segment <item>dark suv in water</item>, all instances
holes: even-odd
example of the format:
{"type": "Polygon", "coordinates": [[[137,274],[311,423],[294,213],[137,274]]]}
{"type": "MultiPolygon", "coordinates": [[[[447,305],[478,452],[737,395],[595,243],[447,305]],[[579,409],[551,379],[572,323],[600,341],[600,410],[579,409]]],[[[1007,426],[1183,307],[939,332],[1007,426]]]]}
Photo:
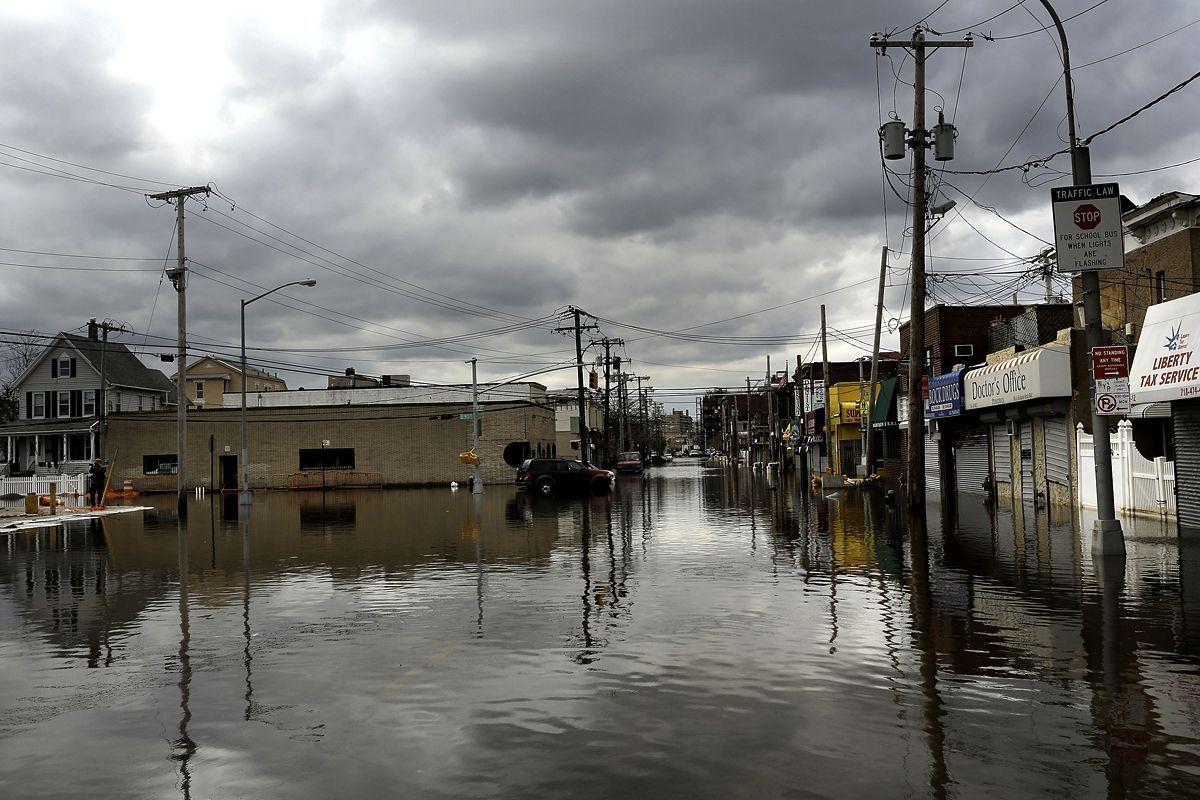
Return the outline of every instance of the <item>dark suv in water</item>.
{"type": "Polygon", "coordinates": [[[533,458],[525,461],[517,471],[516,482],[519,488],[531,488],[543,496],[549,496],[557,492],[590,490],[599,492],[608,491],[612,485],[613,473],[607,470],[594,467],[586,467],[579,461],[560,458],[533,458]]]}

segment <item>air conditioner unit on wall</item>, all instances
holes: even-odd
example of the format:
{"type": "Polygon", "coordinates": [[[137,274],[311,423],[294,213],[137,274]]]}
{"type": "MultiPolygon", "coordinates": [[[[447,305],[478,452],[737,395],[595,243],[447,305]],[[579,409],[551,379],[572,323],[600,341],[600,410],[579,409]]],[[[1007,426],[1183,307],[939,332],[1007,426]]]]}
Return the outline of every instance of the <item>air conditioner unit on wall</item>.
{"type": "Polygon", "coordinates": [[[972,357],[974,354],[974,349],[972,344],[959,344],[954,346],[954,353],[955,357],[972,357]]]}

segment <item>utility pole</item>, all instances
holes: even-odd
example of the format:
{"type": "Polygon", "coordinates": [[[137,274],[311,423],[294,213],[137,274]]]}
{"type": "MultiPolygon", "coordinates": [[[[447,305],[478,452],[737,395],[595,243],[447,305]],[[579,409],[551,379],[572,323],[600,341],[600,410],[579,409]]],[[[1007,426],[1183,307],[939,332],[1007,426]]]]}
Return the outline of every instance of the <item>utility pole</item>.
{"type": "Polygon", "coordinates": [[[618,453],[626,451],[627,432],[626,429],[626,400],[625,389],[627,376],[620,371],[620,362],[616,363],[617,371],[618,411],[618,428],[617,433],[618,445],[617,449],[618,453]]]}
{"type": "MultiPolygon", "coordinates": [[[[882,250],[876,317],[870,375],[870,393],[872,410],[873,414],[878,382],[878,364],[882,324],[883,304],[887,270],[888,247],[885,245],[882,250]]],[[[866,455],[865,468],[868,476],[874,473],[876,458],[876,438],[872,429],[870,419],[867,423],[866,455]]]]}
{"type": "Polygon", "coordinates": [[[747,436],[747,465],[752,467],[753,448],[751,406],[751,379],[748,375],[746,379],[747,420],[746,426],[747,436]]]}
{"type": "Polygon", "coordinates": [[[798,377],[797,392],[797,424],[800,428],[797,432],[797,445],[795,449],[797,455],[801,457],[799,471],[803,474],[807,467],[808,449],[811,445],[807,445],[802,449],[799,444],[807,440],[807,425],[805,407],[805,390],[803,373],[802,358],[801,354],[797,352],[796,373],[798,377]]]}
{"type": "MultiPolygon", "coordinates": [[[[908,143],[913,152],[912,195],[913,212],[911,278],[912,282],[909,329],[908,399],[909,413],[907,467],[908,487],[907,503],[910,520],[923,521],[925,512],[924,427],[922,388],[923,358],[925,335],[925,238],[927,230],[926,149],[929,145],[929,132],[925,127],[925,72],[927,48],[938,49],[945,47],[972,47],[972,39],[927,41],[924,30],[917,25],[910,40],[892,42],[883,37],[873,36],[870,42],[871,46],[885,52],[888,47],[902,47],[912,51],[914,60],[914,119],[908,143]]],[[[887,138],[885,134],[885,157],[900,158],[904,155],[886,152],[887,138]]]]}
{"type": "Polygon", "coordinates": [[[483,493],[483,486],[481,464],[478,459],[480,443],[481,425],[478,394],[477,371],[477,358],[473,357],[470,361],[472,369],[472,416],[473,448],[476,458],[473,468],[472,494],[479,495],[483,493]]]}
{"type": "MultiPolygon", "coordinates": [[[[610,389],[611,374],[610,369],[612,362],[611,349],[613,345],[622,346],[625,342],[621,339],[614,339],[606,337],[599,341],[603,344],[605,351],[604,361],[605,375],[604,406],[603,417],[604,430],[603,443],[603,461],[606,466],[613,462],[612,444],[610,389]]],[[[619,356],[616,364],[619,374],[620,362],[619,356]]]]}
{"type": "Polygon", "coordinates": [[[770,356],[766,355],[766,374],[764,387],[766,395],[768,450],[767,462],[775,460],[775,439],[774,434],[775,428],[774,421],[772,377],[770,361],[770,356]]]}
{"type": "Polygon", "coordinates": [[[582,347],[581,335],[583,330],[593,330],[598,329],[598,325],[582,325],[581,318],[584,313],[580,308],[572,306],[568,309],[573,314],[574,324],[572,328],[556,328],[554,332],[561,332],[574,331],[576,351],[577,383],[577,396],[579,416],[580,451],[582,464],[589,467],[589,459],[588,454],[589,442],[583,372],[582,347]]]}
{"type": "Polygon", "coordinates": [[[189,197],[201,194],[208,195],[210,191],[206,185],[147,195],[148,198],[175,203],[177,215],[177,267],[167,273],[177,293],[177,454],[177,509],[180,516],[186,516],[187,508],[186,471],[187,441],[187,409],[186,376],[187,341],[186,306],[187,271],[185,249],[185,201],[189,197]]]}
{"type": "Polygon", "coordinates": [[[820,307],[821,329],[821,350],[823,366],[822,373],[822,386],[824,409],[824,438],[827,467],[832,473],[833,463],[833,434],[831,407],[831,400],[829,374],[830,367],[828,358],[827,341],[826,306],[822,303],[820,307]]]}
{"type": "Polygon", "coordinates": [[[645,456],[647,449],[647,442],[648,416],[645,393],[643,393],[642,382],[644,380],[648,381],[650,376],[644,376],[638,375],[633,377],[637,381],[638,389],[639,418],[641,423],[639,441],[639,451],[645,456]]]}
{"type": "Polygon", "coordinates": [[[106,396],[106,363],[108,336],[110,332],[126,331],[125,325],[115,324],[108,318],[99,324],[93,319],[89,321],[89,338],[94,339],[98,333],[101,338],[100,369],[100,387],[97,392],[97,399],[98,407],[97,411],[98,421],[96,441],[96,451],[92,457],[98,457],[105,461],[105,443],[107,419],[106,396]]]}
{"type": "MultiPolygon", "coordinates": [[[[1093,384],[1091,393],[1093,446],[1097,493],[1097,519],[1093,523],[1092,553],[1103,555],[1124,555],[1126,551],[1121,522],[1116,516],[1112,470],[1110,433],[1107,419],[1096,412],[1093,384]]],[[[1049,0],[1042,0],[1043,5],[1051,16],[1060,39],[1067,108],[1067,115],[1073,184],[1079,186],[1091,184],[1092,179],[1089,148],[1077,139],[1073,87],[1067,38],[1061,20],[1049,0]]],[[[1084,319],[1088,350],[1105,344],[1101,318],[1100,284],[1098,271],[1091,270],[1082,272],[1081,279],[1084,296],[1084,319]]]]}

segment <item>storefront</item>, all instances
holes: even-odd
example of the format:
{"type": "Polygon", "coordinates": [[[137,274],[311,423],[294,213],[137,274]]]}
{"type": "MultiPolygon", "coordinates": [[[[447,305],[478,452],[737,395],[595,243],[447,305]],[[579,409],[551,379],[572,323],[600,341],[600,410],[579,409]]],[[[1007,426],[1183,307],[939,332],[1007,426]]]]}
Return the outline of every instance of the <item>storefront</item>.
{"type": "Polygon", "coordinates": [[[876,471],[886,471],[892,474],[900,474],[899,468],[903,463],[903,455],[901,446],[902,432],[899,427],[898,411],[896,402],[898,386],[898,378],[892,377],[882,382],[879,386],[876,402],[871,406],[870,413],[871,428],[876,444],[876,471]]]}
{"type": "Polygon", "coordinates": [[[1157,403],[1170,403],[1174,450],[1177,517],[1180,529],[1200,530],[1200,293],[1148,307],[1138,347],[1130,371],[1131,401],[1135,410],[1144,410],[1157,403]]]}
{"type": "Polygon", "coordinates": [[[970,370],[964,368],[931,378],[929,385],[930,394],[925,413],[931,428],[936,429],[936,449],[944,462],[945,480],[952,483],[955,492],[982,496],[988,492],[990,468],[989,453],[989,429],[981,424],[977,415],[966,413],[964,402],[964,379],[970,370]]]}
{"type": "Polygon", "coordinates": [[[990,445],[988,466],[999,499],[1039,505],[1049,502],[1058,505],[1072,505],[1072,478],[1070,397],[1072,392],[1071,350],[1064,344],[1053,344],[1024,352],[1012,358],[967,372],[963,379],[963,408],[978,417],[978,425],[964,449],[964,458],[976,458],[983,447],[990,445]]]}

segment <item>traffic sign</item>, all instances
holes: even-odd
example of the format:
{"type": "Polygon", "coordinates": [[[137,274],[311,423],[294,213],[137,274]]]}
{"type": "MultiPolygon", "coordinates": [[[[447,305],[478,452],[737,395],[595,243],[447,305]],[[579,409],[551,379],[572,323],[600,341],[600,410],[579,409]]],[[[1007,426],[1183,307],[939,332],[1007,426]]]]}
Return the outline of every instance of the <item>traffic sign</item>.
{"type": "Polygon", "coordinates": [[[1096,380],[1094,406],[1097,413],[1101,415],[1125,415],[1129,413],[1131,407],[1129,381],[1128,377],[1121,378],[1100,378],[1096,380]]]}
{"type": "Polygon", "coordinates": [[[1122,345],[1095,347],[1091,349],[1091,359],[1093,378],[1097,380],[1103,379],[1128,378],[1129,372],[1128,348],[1122,345]]]}
{"type": "Polygon", "coordinates": [[[1119,184],[1108,183],[1056,188],[1052,189],[1052,206],[1055,236],[1055,246],[1059,268],[1062,272],[1077,272],[1107,269],[1124,269],[1124,247],[1119,184]]]}

